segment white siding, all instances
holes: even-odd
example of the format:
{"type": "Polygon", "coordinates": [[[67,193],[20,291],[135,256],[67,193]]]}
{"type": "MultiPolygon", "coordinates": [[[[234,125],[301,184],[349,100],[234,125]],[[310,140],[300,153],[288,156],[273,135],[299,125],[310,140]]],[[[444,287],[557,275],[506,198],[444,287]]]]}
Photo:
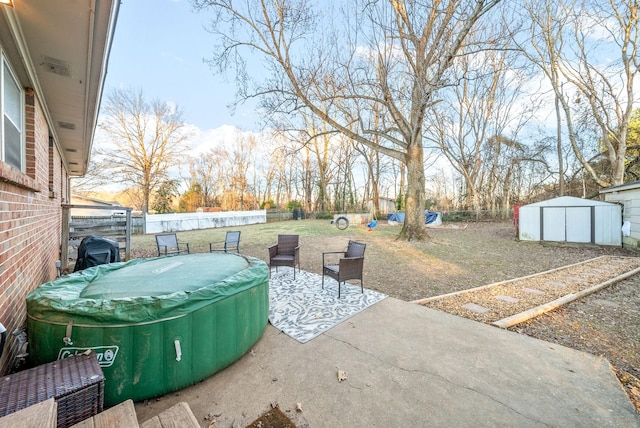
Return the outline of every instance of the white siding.
{"type": "Polygon", "coordinates": [[[630,221],[631,225],[631,238],[640,239],[640,196],[638,199],[628,200],[624,202],[624,221],[630,221]],[[629,209],[626,207],[629,206],[629,209]]]}
{"type": "Polygon", "coordinates": [[[602,192],[607,202],[613,202],[623,204],[623,222],[630,222],[630,236],[626,236],[622,238],[624,248],[635,250],[640,250],[640,187],[636,187],[631,184],[633,188],[626,188],[615,190],[606,190],[602,192]]]}

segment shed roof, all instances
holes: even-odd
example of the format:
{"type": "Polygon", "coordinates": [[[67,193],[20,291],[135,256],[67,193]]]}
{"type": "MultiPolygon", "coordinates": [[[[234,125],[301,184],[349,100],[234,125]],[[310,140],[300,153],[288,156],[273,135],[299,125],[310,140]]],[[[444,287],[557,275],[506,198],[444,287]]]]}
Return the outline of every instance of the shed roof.
{"type": "Polygon", "coordinates": [[[118,207],[122,206],[116,201],[106,201],[102,200],[81,195],[71,194],[71,204],[83,204],[101,206],[114,206],[118,207]]]}
{"type": "Polygon", "coordinates": [[[600,194],[607,193],[622,191],[633,190],[640,188],[640,180],[630,182],[619,185],[613,186],[603,189],[602,188],[599,192],[600,194]]]}
{"type": "Polygon", "coordinates": [[[536,207],[534,206],[542,207],[546,206],[553,207],[553,206],[562,207],[573,206],[571,207],[582,206],[607,206],[616,205],[611,203],[594,200],[587,199],[568,196],[563,196],[561,197],[554,198],[547,200],[538,202],[526,205],[524,206],[529,206],[536,207]]]}

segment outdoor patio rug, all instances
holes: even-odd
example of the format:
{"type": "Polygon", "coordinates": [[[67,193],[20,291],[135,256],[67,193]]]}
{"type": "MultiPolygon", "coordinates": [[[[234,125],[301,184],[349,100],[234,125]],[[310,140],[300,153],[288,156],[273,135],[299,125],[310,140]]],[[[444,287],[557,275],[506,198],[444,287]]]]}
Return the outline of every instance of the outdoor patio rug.
{"type": "Polygon", "coordinates": [[[338,283],[333,279],[325,277],[324,289],[322,289],[322,276],[317,274],[304,271],[296,272],[296,278],[294,282],[292,268],[280,267],[277,272],[272,270],[269,289],[270,306],[269,311],[269,320],[274,327],[300,342],[304,343],[308,341],[361,311],[387,297],[385,294],[365,288],[363,294],[359,285],[346,284],[341,286],[341,296],[338,300],[338,283]]]}

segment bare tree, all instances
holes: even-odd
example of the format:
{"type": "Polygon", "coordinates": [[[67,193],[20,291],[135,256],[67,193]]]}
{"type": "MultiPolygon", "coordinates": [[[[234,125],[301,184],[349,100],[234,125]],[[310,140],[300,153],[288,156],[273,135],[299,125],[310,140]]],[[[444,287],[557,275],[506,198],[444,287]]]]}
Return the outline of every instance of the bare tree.
{"type": "Polygon", "coordinates": [[[190,182],[198,182],[203,199],[202,204],[203,207],[212,207],[216,206],[217,198],[222,192],[221,186],[219,184],[223,178],[223,169],[222,162],[226,155],[224,151],[219,148],[211,148],[208,152],[199,154],[197,157],[191,158],[189,162],[190,178],[190,182]]]}
{"type": "MultiPolygon", "coordinates": [[[[316,13],[311,1],[267,0],[240,2],[229,0],[191,0],[197,9],[211,8],[215,14],[210,28],[220,43],[211,62],[221,72],[233,66],[232,60],[241,60],[236,69],[241,77],[246,77],[247,69],[242,61],[243,47],[260,54],[266,62],[267,77],[251,88],[245,80],[241,90],[245,97],[267,95],[270,111],[291,112],[305,108],[354,141],[370,147],[405,164],[408,172],[406,204],[408,214],[400,236],[410,239],[422,239],[428,236],[424,225],[425,175],[423,160],[423,128],[426,109],[436,100],[436,92],[446,84],[447,72],[473,26],[501,0],[461,1],[455,0],[421,1],[354,1],[341,4],[345,11],[343,19],[331,26],[337,17],[332,14],[324,19],[316,13]],[[387,120],[375,121],[375,111],[387,120]],[[327,101],[338,100],[327,109],[327,101]],[[323,32],[313,32],[321,25],[323,32]],[[379,136],[380,143],[371,137],[379,136]]],[[[332,12],[331,6],[325,6],[323,11],[332,12]]]]}
{"type": "Polygon", "coordinates": [[[109,184],[108,178],[104,175],[99,162],[96,156],[92,156],[89,161],[89,165],[84,176],[80,177],[72,177],[70,181],[73,194],[88,196],[92,193],[109,184]]]}
{"type": "Polygon", "coordinates": [[[126,184],[138,190],[142,199],[142,212],[148,213],[151,196],[162,182],[169,179],[169,168],[178,165],[183,156],[185,146],[190,136],[185,129],[180,110],[156,99],[150,102],[146,101],[141,90],[135,91],[116,89],[108,95],[106,104],[103,109],[103,118],[99,126],[109,137],[110,145],[97,150],[101,163],[100,167],[103,173],[108,174],[113,182],[126,184]]]}
{"type": "MultiPolygon", "coordinates": [[[[526,18],[529,23],[529,35],[525,42],[516,41],[516,45],[520,48],[525,57],[542,72],[551,86],[554,96],[554,104],[556,116],[556,150],[558,161],[558,181],[559,185],[558,194],[561,196],[565,194],[565,161],[562,143],[562,126],[561,103],[564,99],[563,82],[561,70],[562,53],[565,45],[563,33],[570,20],[570,12],[574,6],[574,0],[560,2],[553,0],[534,0],[525,4],[526,18]]],[[[575,147],[576,137],[570,108],[565,110],[569,138],[575,147]]]]}
{"type": "Polygon", "coordinates": [[[234,209],[241,211],[256,203],[251,193],[249,171],[254,159],[253,158],[256,145],[255,136],[238,136],[233,145],[233,149],[228,153],[226,173],[227,181],[227,188],[225,194],[228,207],[234,209]]]}
{"type": "Polygon", "coordinates": [[[313,203],[315,198],[314,195],[318,193],[316,186],[319,182],[319,173],[317,165],[315,162],[316,157],[311,146],[307,145],[302,148],[300,161],[301,170],[301,176],[303,196],[303,207],[308,213],[314,209],[313,203]]]}
{"type": "Polygon", "coordinates": [[[244,135],[239,133],[235,136],[232,144],[226,144],[222,141],[207,152],[191,160],[190,167],[191,178],[190,183],[190,189],[197,189],[198,193],[203,196],[199,206],[213,207],[218,206],[225,210],[242,210],[257,207],[259,199],[258,194],[254,186],[257,181],[255,151],[257,142],[254,135],[244,135]]]}
{"type": "Polygon", "coordinates": [[[506,180],[514,154],[513,149],[519,145],[503,135],[516,135],[531,114],[522,107],[522,85],[525,80],[521,71],[514,66],[513,57],[509,51],[500,46],[475,55],[463,56],[456,60],[452,70],[459,76],[458,84],[448,90],[443,102],[432,109],[430,139],[439,146],[456,171],[464,178],[465,188],[463,194],[466,200],[465,208],[475,210],[495,208],[497,201],[497,190],[506,180]]]}
{"type": "Polygon", "coordinates": [[[380,153],[366,146],[356,143],[354,146],[355,150],[360,154],[366,166],[366,178],[365,191],[363,197],[363,202],[370,200],[374,214],[380,213],[380,198],[379,185],[382,172],[381,157],[380,153]]]}
{"type": "Polygon", "coordinates": [[[640,38],[639,0],[609,0],[608,4],[600,1],[590,1],[586,7],[576,13],[574,35],[578,52],[578,62],[564,61],[563,74],[585,97],[589,107],[591,117],[596,123],[601,135],[601,142],[612,168],[610,183],[598,183],[616,185],[624,183],[625,160],[628,128],[634,105],[634,83],[640,71],[640,56],[638,51],[640,38]],[[593,54],[594,50],[593,36],[594,26],[608,36],[606,46],[618,48],[619,60],[607,66],[593,54]]]}
{"type": "Polygon", "coordinates": [[[292,199],[293,191],[292,179],[293,175],[295,160],[293,156],[288,155],[283,142],[279,142],[280,146],[272,152],[267,176],[271,185],[269,188],[269,201],[273,197],[277,207],[282,208],[286,203],[292,199]]]}
{"type": "Polygon", "coordinates": [[[453,203],[455,196],[455,187],[453,183],[451,172],[440,167],[432,169],[432,175],[428,178],[432,188],[431,192],[432,198],[436,203],[437,209],[442,210],[449,210],[454,208],[453,203]]]}
{"type": "Polygon", "coordinates": [[[300,179],[293,182],[301,181],[303,205],[305,209],[325,212],[331,209],[331,184],[338,166],[343,160],[338,157],[339,151],[340,138],[334,130],[315,116],[301,112],[300,117],[303,129],[288,129],[289,127],[295,128],[295,123],[279,122],[280,134],[288,143],[283,145],[285,156],[289,157],[301,169],[295,173],[300,179]]]}
{"type": "Polygon", "coordinates": [[[548,0],[531,0],[525,5],[531,22],[529,42],[520,42],[521,49],[530,61],[540,68],[552,86],[556,102],[561,107],[566,124],[568,138],[574,153],[582,166],[599,186],[604,187],[623,183],[626,148],[626,136],[634,102],[634,82],[637,78],[639,70],[638,44],[640,35],[638,13],[639,5],[638,0],[587,1],[578,3],[574,1],[559,2],[548,0]],[[586,149],[598,150],[598,144],[604,149],[600,152],[607,157],[610,167],[609,174],[602,174],[594,165],[581,143],[576,127],[576,117],[580,113],[582,124],[595,124],[599,137],[593,139],[586,149]],[[575,90],[577,95],[569,97],[564,86],[565,82],[568,89],[575,90]],[[607,62],[602,57],[603,52],[609,53],[607,62]]]}

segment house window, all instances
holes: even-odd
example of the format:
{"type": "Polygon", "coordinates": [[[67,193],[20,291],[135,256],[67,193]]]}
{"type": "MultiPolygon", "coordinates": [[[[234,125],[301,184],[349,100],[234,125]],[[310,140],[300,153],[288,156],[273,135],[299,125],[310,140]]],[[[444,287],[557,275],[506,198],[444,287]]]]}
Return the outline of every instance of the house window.
{"type": "Polygon", "coordinates": [[[3,55],[2,60],[2,68],[0,74],[0,110],[2,120],[0,124],[1,152],[1,157],[3,161],[21,171],[24,171],[24,155],[23,120],[24,116],[23,97],[23,91],[14,75],[11,71],[8,63],[3,55]]]}

